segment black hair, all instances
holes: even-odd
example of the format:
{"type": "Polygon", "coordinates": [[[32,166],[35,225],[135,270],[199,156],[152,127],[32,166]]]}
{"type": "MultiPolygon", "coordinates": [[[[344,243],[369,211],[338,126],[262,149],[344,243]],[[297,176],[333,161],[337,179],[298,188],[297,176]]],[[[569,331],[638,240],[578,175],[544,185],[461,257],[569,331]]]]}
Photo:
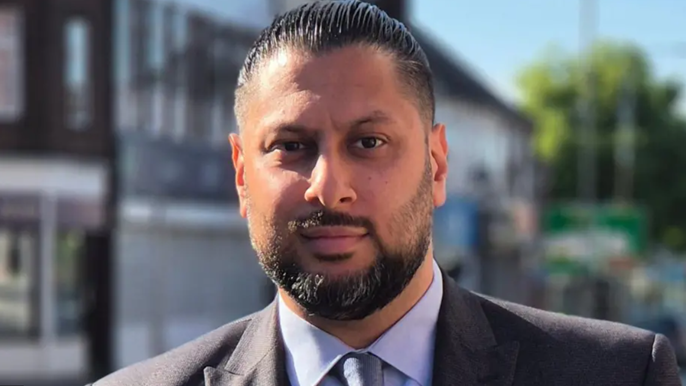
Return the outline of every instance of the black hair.
{"type": "Polygon", "coordinates": [[[258,71],[261,64],[276,52],[284,48],[292,48],[316,55],[324,54],[336,49],[358,44],[380,49],[392,55],[395,60],[398,72],[407,89],[417,101],[421,115],[433,124],[435,112],[435,101],[432,75],[428,60],[423,50],[405,25],[387,14],[376,6],[362,1],[354,0],[335,0],[331,1],[315,1],[302,5],[276,17],[270,26],[263,30],[252,46],[240,71],[236,89],[236,115],[238,116],[249,88],[247,86],[258,71]]]}

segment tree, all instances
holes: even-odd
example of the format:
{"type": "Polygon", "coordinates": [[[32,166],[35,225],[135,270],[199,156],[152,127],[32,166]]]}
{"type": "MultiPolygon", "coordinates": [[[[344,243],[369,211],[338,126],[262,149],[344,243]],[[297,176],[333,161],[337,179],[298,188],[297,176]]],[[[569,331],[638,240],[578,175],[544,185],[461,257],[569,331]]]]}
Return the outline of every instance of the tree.
{"type": "Polygon", "coordinates": [[[681,86],[677,81],[656,78],[645,54],[635,46],[610,42],[601,42],[585,53],[572,55],[552,48],[521,72],[518,82],[522,97],[522,109],[535,122],[534,145],[538,155],[550,168],[553,176],[549,193],[552,200],[575,200],[578,196],[577,160],[581,146],[579,101],[586,95],[593,95],[595,113],[596,141],[596,196],[598,200],[608,201],[613,199],[616,174],[614,153],[618,130],[618,108],[626,93],[627,86],[635,91],[634,111],[636,132],[632,196],[635,201],[646,208],[650,215],[650,235],[652,240],[677,250],[686,250],[686,217],[681,214],[686,204],[686,125],[676,112],[681,86]],[[594,85],[592,94],[588,94],[586,76],[590,76],[594,85]]]}

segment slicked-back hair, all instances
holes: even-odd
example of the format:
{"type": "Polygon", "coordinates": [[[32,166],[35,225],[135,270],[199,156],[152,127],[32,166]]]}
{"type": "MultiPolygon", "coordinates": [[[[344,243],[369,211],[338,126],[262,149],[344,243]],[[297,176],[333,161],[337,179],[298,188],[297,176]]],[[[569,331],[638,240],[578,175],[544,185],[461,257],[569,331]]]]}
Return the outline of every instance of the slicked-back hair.
{"type": "Polygon", "coordinates": [[[253,78],[259,74],[260,67],[276,53],[284,49],[293,49],[314,55],[322,55],[337,49],[356,45],[369,47],[391,55],[396,65],[397,73],[405,90],[416,102],[422,118],[433,124],[435,112],[435,103],[432,73],[424,51],[403,23],[389,16],[376,6],[362,1],[352,0],[319,0],[302,5],[276,17],[270,26],[263,30],[250,49],[239,75],[237,83],[234,109],[240,125],[241,113],[250,96],[250,85],[253,78]]]}

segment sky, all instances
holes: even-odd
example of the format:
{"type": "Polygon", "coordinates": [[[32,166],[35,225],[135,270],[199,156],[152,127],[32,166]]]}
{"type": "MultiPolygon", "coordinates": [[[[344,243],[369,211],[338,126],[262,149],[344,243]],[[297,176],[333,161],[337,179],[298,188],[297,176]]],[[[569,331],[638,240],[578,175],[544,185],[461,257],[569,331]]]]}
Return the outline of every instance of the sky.
{"type": "MultiPolygon", "coordinates": [[[[580,47],[579,8],[580,0],[409,0],[412,22],[440,41],[442,46],[468,65],[499,95],[510,101],[517,100],[516,75],[521,69],[539,56],[543,49],[553,44],[571,52],[577,52],[580,47]]],[[[598,6],[597,38],[609,38],[638,43],[649,53],[659,76],[676,76],[686,84],[686,27],[682,24],[686,17],[686,0],[591,0],[598,6]],[[676,45],[681,45],[681,53],[676,52],[676,45]]],[[[267,15],[267,0],[176,0],[243,22],[261,24],[267,15]]],[[[681,105],[686,112],[686,97],[681,105]]]]}
{"type": "MultiPolygon", "coordinates": [[[[521,68],[540,56],[543,49],[553,44],[571,52],[578,52],[581,46],[579,0],[411,0],[412,22],[426,30],[446,48],[463,61],[467,62],[481,78],[487,81],[495,92],[512,101],[517,99],[516,77],[521,68]]],[[[608,38],[638,43],[650,56],[657,74],[662,77],[673,76],[686,83],[686,28],[683,23],[686,18],[686,0],[597,0],[597,37],[603,40],[608,38]],[[677,45],[682,46],[677,53],[677,45]]],[[[682,99],[682,111],[686,111],[686,99],[682,99]]]]}

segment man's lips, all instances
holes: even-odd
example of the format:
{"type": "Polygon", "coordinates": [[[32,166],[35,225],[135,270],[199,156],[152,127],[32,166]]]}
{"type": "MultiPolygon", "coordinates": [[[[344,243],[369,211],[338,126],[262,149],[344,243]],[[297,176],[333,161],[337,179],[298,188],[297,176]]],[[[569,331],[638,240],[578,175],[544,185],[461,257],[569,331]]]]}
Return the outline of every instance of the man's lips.
{"type": "Polygon", "coordinates": [[[337,227],[318,227],[301,231],[301,236],[305,242],[305,246],[315,254],[324,255],[333,255],[349,253],[352,249],[368,235],[367,231],[361,228],[337,227]]]}
{"type": "Polygon", "coordinates": [[[307,239],[332,238],[358,238],[367,235],[368,233],[365,229],[361,228],[345,227],[314,227],[301,231],[302,236],[307,239]]]}

